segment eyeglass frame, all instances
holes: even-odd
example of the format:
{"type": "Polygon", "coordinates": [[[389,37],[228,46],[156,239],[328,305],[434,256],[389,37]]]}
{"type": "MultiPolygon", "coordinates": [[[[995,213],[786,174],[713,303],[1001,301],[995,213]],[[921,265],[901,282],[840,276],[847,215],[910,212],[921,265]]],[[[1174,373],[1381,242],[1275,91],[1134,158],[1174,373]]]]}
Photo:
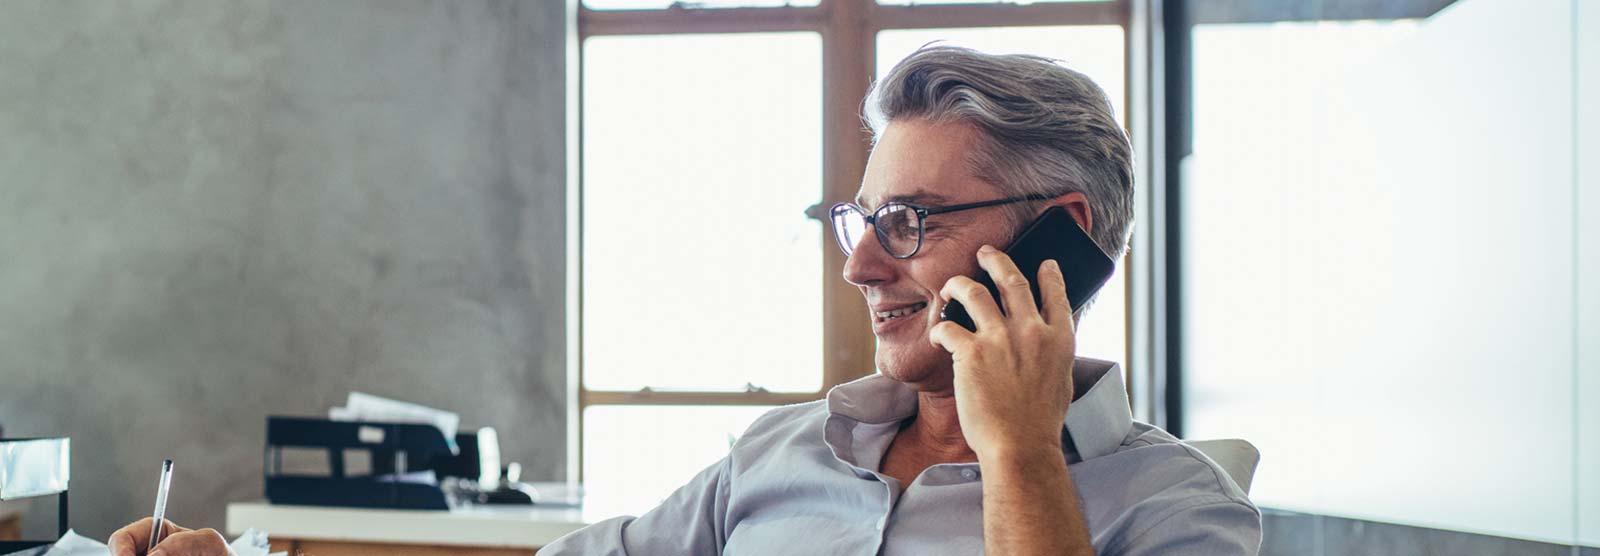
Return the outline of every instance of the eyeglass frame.
{"type": "Polygon", "coordinates": [[[895,259],[906,260],[919,253],[924,242],[926,220],[929,216],[995,206],[1052,199],[1059,196],[1055,194],[1036,193],[1028,195],[939,207],[924,207],[911,203],[896,201],[887,202],[869,214],[863,207],[851,202],[842,202],[834,204],[828,211],[829,219],[832,224],[836,242],[847,257],[853,255],[854,248],[848,248],[844,245],[845,239],[839,232],[840,227],[835,219],[835,214],[842,208],[852,209],[863,215],[865,225],[872,227],[874,235],[885,252],[895,259]],[[916,246],[906,256],[900,256],[893,253],[888,242],[880,228],[876,225],[876,221],[884,210],[893,205],[903,206],[911,210],[918,216],[917,237],[916,246]]]}

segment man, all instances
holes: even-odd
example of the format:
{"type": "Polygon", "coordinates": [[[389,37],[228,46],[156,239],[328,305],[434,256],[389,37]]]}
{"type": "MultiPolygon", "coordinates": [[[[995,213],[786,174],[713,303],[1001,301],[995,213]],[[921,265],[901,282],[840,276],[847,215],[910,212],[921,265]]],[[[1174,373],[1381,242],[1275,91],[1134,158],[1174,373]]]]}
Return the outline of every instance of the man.
{"type": "MultiPolygon", "coordinates": [[[[1036,270],[1043,308],[1036,308],[1025,274],[1000,249],[1047,207],[1062,206],[1113,260],[1124,251],[1132,213],[1131,153],[1103,92],[1084,76],[1036,56],[991,56],[962,48],[936,46],[921,49],[895,67],[868,95],[867,118],[876,140],[856,203],[837,206],[830,214],[847,261],[843,277],[862,291],[877,335],[876,374],[831,390],[825,400],[775,409],[756,421],[724,457],[643,516],[604,520],[559,539],[540,554],[899,554],[1255,555],[1260,542],[1260,513],[1217,465],[1160,429],[1132,421],[1120,370],[1115,363],[1073,357],[1075,323],[1060,269],[1052,263],[1036,270]],[[978,325],[975,333],[938,318],[951,299],[964,303],[978,325]],[[1000,300],[969,277],[982,271],[1001,287],[1000,300]],[[917,217],[920,210],[976,203],[984,206],[917,217]]],[[[130,527],[130,542],[140,539],[138,524],[130,527]]]]}
{"type": "Polygon", "coordinates": [[[1132,422],[1121,374],[1115,363],[1074,358],[1074,320],[1060,270],[1049,264],[1036,270],[1044,306],[1037,310],[1024,274],[999,249],[1049,206],[1062,206],[1114,259],[1124,251],[1132,213],[1131,154],[1103,92],[1084,76],[1037,57],[987,55],[959,48],[933,47],[919,50],[893,69],[869,94],[867,119],[877,138],[856,203],[831,210],[835,234],[848,257],[843,277],[861,290],[873,317],[878,374],[831,390],[824,401],[779,408],[758,419],[725,456],[644,516],[603,521],[558,540],[540,554],[1127,554],[1255,554],[1260,542],[1259,512],[1216,465],[1157,428],[1132,422]],[[957,299],[975,316],[976,334],[938,318],[943,305],[957,299]],[[1002,289],[999,301],[970,277],[986,271],[1002,289]],[[917,210],[1002,202],[919,217],[917,210]]]}

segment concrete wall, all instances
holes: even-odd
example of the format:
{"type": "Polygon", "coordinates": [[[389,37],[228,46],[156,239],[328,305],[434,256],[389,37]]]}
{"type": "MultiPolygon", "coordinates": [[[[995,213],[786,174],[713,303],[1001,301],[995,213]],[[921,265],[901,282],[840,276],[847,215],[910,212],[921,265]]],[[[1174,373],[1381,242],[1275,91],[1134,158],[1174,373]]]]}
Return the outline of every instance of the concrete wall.
{"type": "MultiPolygon", "coordinates": [[[[11,435],[69,435],[74,441],[73,521],[79,531],[101,539],[119,525],[148,514],[160,460],[178,462],[170,515],[181,523],[222,527],[225,502],[260,498],[263,417],[269,414],[318,415],[356,389],[461,411],[464,424],[499,426],[509,459],[521,461],[534,480],[564,473],[564,3],[552,1],[10,1],[0,3],[0,421],[11,435]]],[[[35,518],[29,532],[49,530],[35,518]]]]}

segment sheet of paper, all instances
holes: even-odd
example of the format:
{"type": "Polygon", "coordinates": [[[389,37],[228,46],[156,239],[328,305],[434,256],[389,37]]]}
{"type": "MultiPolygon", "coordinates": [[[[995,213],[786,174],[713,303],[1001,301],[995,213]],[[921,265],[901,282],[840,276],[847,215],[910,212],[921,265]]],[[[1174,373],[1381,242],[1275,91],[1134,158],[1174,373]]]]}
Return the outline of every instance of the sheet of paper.
{"type": "Polygon", "coordinates": [[[248,529],[230,544],[230,548],[239,556],[279,556],[288,554],[283,552],[268,555],[270,547],[268,535],[264,532],[251,528],[248,529]]]}
{"type": "MultiPolygon", "coordinates": [[[[53,545],[8,554],[3,556],[110,556],[110,550],[106,544],[82,536],[70,530],[53,545]]],[[[228,546],[235,556],[287,556],[286,552],[267,554],[270,546],[267,534],[253,529],[248,529],[228,546]]]]}
{"type": "Polygon", "coordinates": [[[412,403],[395,400],[360,392],[349,392],[345,406],[329,408],[329,419],[336,421],[364,421],[421,424],[430,424],[439,429],[453,453],[459,453],[454,439],[459,428],[460,418],[458,414],[412,403]]]}

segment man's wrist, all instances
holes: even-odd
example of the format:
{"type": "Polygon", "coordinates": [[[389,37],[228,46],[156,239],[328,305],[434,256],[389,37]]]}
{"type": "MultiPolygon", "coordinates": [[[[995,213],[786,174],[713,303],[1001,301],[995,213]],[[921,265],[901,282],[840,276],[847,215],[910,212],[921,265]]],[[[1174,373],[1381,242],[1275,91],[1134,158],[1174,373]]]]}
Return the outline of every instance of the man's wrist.
{"type": "Polygon", "coordinates": [[[980,465],[998,470],[1013,471],[1024,471],[1040,468],[1041,464],[1059,463],[1061,467],[1065,467],[1065,457],[1058,437],[1054,442],[1038,442],[996,447],[979,456],[980,465]]]}

